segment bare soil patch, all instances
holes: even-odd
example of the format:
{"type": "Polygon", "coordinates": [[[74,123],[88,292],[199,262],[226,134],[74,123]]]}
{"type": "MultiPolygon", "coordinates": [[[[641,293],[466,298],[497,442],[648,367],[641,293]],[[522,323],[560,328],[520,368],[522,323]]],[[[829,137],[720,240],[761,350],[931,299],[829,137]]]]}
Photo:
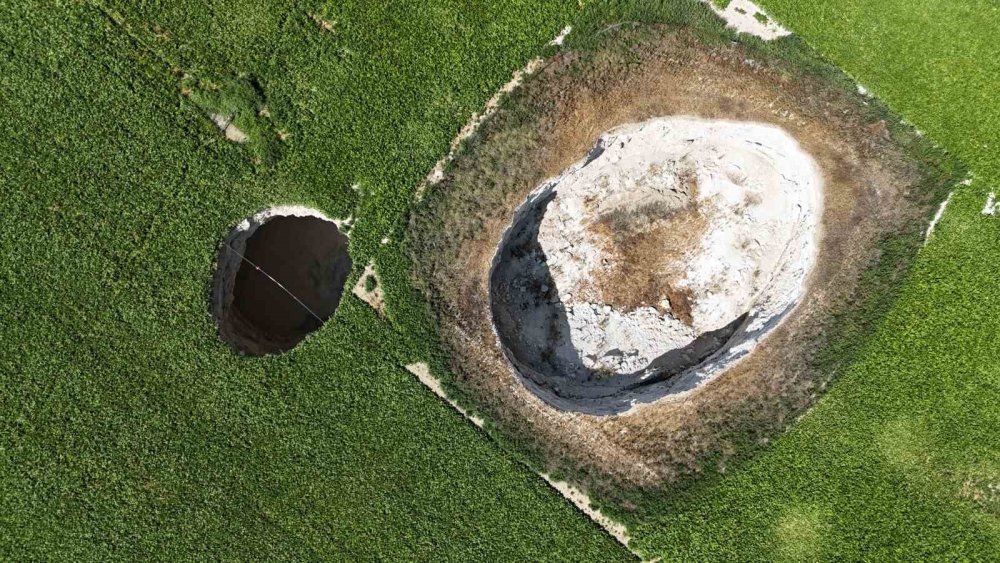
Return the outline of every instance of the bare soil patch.
{"type": "Polygon", "coordinates": [[[367,266],[355,285],[352,290],[353,294],[372,308],[381,315],[385,315],[385,298],[380,279],[375,269],[374,262],[370,262],[367,266]]]}
{"type": "Polygon", "coordinates": [[[543,182],[516,214],[497,251],[490,277],[490,298],[498,339],[527,385],[554,406],[594,414],[617,414],[671,394],[686,392],[713,379],[746,354],[793,309],[815,260],[823,184],[816,164],[787,133],[771,125],[678,116],[627,124],[603,134],[587,155],[557,177],[543,182]]]}

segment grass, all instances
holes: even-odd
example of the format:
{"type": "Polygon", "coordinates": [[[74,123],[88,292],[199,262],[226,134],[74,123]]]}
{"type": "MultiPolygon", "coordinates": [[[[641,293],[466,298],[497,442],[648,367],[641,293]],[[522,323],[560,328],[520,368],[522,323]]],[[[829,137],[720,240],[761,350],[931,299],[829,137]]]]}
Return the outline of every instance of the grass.
{"type": "Polygon", "coordinates": [[[576,2],[439,2],[426,6],[353,2],[65,3],[0,3],[0,146],[0,184],[6,209],[0,226],[0,479],[0,558],[13,560],[210,559],[623,559],[628,553],[529,471],[507,456],[398,366],[420,354],[392,337],[390,325],[354,297],[345,297],[336,318],[288,355],[257,359],[236,357],[217,339],[206,302],[217,243],[236,222],[269,204],[310,204],[335,217],[357,216],[351,247],[356,264],[363,266],[405,211],[412,189],[442,153],[467,116],[567,22],[576,2]],[[245,146],[226,142],[205,114],[216,111],[236,114],[236,124],[251,136],[245,146]],[[322,29],[308,14],[338,21],[332,32],[322,29]]]}
{"type": "MultiPolygon", "coordinates": [[[[398,364],[425,359],[442,364],[425,311],[409,287],[405,251],[380,239],[399,235],[413,190],[467,117],[577,13],[577,2],[256,2],[220,0],[204,3],[0,3],[0,188],[5,204],[0,237],[0,557],[7,559],[263,558],[274,559],[617,559],[625,552],[521,465],[424,389],[398,364]],[[358,217],[351,244],[355,265],[376,257],[390,315],[384,320],[353,297],[345,297],[335,319],[287,355],[257,359],[236,357],[216,337],[205,304],[216,244],[235,222],[268,205],[291,202],[314,206],[334,217],[358,217]],[[225,142],[205,113],[231,111],[252,140],[240,146],[225,142]]],[[[893,306],[859,355],[813,409],[765,452],[679,494],[653,500],[658,515],[626,518],[637,549],[679,559],[991,559],[1000,549],[996,486],[1000,478],[1000,320],[1000,226],[979,214],[987,191],[1000,185],[1000,53],[995,38],[999,7],[987,0],[804,3],[791,0],[763,0],[764,8],[971,167],[977,182],[959,190],[893,306]]],[[[657,19],[681,5],[639,0],[625,7],[634,19],[657,19]]],[[[623,16],[609,10],[593,17],[617,22],[623,16]]]]}
{"type": "Polygon", "coordinates": [[[1000,185],[1000,103],[985,94],[1000,87],[1000,53],[994,40],[997,6],[987,2],[939,3],[890,1],[876,5],[859,1],[822,3],[764,0],[766,10],[859,80],[913,123],[969,165],[976,178],[972,186],[958,190],[928,246],[924,248],[897,301],[875,329],[862,353],[842,372],[827,394],[791,430],[749,461],[656,504],[659,516],[630,520],[637,549],[675,559],[947,559],[990,560],[1000,549],[1000,438],[995,430],[1000,426],[1000,321],[995,313],[1000,302],[1000,228],[994,219],[980,215],[986,191],[1000,185]]]}
{"type": "MultiPolygon", "coordinates": [[[[972,189],[957,194],[932,243],[926,247],[900,298],[859,359],[842,374],[823,399],[769,449],[721,477],[695,487],[659,506],[663,516],[635,523],[644,550],[684,557],[772,558],[789,554],[789,537],[809,537],[809,551],[824,559],[990,559],[1000,545],[998,496],[989,489],[1000,477],[995,429],[1000,418],[997,413],[996,322],[987,311],[996,303],[997,265],[987,264],[972,269],[984,251],[997,248],[996,226],[978,216],[982,194],[972,189]],[[711,530],[712,534],[692,535],[690,530],[711,530]]],[[[800,539],[793,543],[798,550],[807,544],[800,539]]]]}

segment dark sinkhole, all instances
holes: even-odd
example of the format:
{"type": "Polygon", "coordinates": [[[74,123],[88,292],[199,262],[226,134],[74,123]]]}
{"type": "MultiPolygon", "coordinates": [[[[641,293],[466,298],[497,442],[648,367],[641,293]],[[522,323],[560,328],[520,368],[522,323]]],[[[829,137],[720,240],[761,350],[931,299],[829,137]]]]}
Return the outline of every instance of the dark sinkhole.
{"type": "Polygon", "coordinates": [[[322,325],[336,310],[352,267],[352,261],[348,253],[348,239],[332,221],[312,216],[278,216],[266,220],[254,229],[229,237],[220,249],[216,283],[222,286],[221,307],[214,306],[221,337],[240,352],[256,356],[283,352],[289,350],[322,325]]]}

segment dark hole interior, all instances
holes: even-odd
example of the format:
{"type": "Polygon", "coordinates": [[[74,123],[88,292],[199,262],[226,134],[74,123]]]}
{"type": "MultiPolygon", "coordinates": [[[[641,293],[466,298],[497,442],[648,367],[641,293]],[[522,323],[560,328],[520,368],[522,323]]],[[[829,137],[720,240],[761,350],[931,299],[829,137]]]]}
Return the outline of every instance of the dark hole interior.
{"type": "Polygon", "coordinates": [[[348,252],[348,239],[332,222],[313,217],[284,216],[272,219],[257,229],[246,242],[245,256],[235,278],[230,322],[240,338],[232,344],[248,354],[259,355],[285,351],[293,347],[307,335],[320,327],[335,311],[341,298],[345,282],[351,271],[352,262],[348,252]],[[258,265],[260,271],[248,262],[258,265]]]}

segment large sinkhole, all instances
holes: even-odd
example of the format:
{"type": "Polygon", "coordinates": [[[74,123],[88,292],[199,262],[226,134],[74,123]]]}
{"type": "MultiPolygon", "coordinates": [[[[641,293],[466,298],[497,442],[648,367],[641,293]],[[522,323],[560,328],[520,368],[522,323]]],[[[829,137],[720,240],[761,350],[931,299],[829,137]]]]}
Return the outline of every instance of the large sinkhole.
{"type": "Polygon", "coordinates": [[[614,414],[662,397],[687,392],[715,377],[751,350],[796,305],[815,259],[821,210],[822,178],[814,161],[784,130],[764,124],[670,117],[620,127],[602,135],[588,155],[558,176],[541,184],[517,211],[496,252],[490,275],[490,303],[494,326],[503,351],[525,386],[558,408],[595,414],[614,414]]]}
{"type": "Polygon", "coordinates": [[[335,223],[317,211],[298,207],[278,207],[263,211],[244,221],[233,230],[220,246],[212,292],[211,308],[223,340],[240,353],[256,356],[283,352],[289,350],[322,325],[336,310],[352,266],[348,250],[348,240],[335,223]]]}

